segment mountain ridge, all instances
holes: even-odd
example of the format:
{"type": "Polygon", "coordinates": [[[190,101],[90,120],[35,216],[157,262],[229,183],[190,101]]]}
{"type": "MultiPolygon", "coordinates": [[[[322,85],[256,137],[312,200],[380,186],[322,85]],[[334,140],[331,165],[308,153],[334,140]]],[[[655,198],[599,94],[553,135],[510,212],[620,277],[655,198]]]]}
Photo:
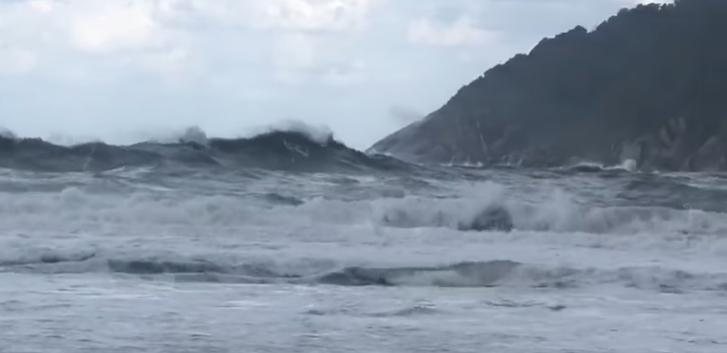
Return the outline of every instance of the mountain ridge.
{"type": "Polygon", "coordinates": [[[443,106],[420,121],[411,124],[374,144],[370,150],[421,163],[474,163],[550,167],[586,161],[617,165],[631,159],[642,169],[679,170],[727,170],[727,48],[720,44],[727,34],[727,2],[718,0],[680,0],[670,4],[650,4],[622,10],[590,32],[580,26],[551,38],[542,39],[528,54],[519,54],[502,64],[495,66],[462,88],[443,106]]]}

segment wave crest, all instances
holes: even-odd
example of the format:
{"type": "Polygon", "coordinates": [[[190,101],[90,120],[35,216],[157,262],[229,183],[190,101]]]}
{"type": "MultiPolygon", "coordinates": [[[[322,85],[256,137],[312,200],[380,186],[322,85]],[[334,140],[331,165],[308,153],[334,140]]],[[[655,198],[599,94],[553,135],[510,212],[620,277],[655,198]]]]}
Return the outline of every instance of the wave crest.
{"type": "Polygon", "coordinates": [[[127,167],[171,167],[178,166],[193,167],[258,168],[295,171],[346,171],[400,167],[404,163],[392,163],[390,158],[370,157],[335,140],[330,132],[324,132],[298,124],[288,126],[288,130],[271,130],[253,137],[232,139],[210,138],[199,128],[189,128],[173,142],[144,142],[126,146],[120,146],[97,142],[66,146],[57,145],[40,139],[18,138],[0,135],[0,167],[18,169],[59,172],[80,171],[102,171],[127,167]]]}

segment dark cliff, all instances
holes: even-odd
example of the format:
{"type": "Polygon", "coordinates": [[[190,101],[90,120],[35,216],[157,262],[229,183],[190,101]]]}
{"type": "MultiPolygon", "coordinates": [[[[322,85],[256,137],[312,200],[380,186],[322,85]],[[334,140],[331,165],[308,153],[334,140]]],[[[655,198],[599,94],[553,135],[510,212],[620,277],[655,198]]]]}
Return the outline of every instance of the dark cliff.
{"type": "Polygon", "coordinates": [[[485,74],[459,90],[445,105],[424,119],[401,130],[375,144],[371,150],[418,162],[449,163],[513,164],[527,166],[557,166],[586,160],[615,165],[631,158],[642,169],[689,170],[727,170],[727,0],[681,0],[669,5],[644,5],[620,12],[590,32],[581,27],[540,42],[528,55],[519,55],[489,70],[485,74]]]}

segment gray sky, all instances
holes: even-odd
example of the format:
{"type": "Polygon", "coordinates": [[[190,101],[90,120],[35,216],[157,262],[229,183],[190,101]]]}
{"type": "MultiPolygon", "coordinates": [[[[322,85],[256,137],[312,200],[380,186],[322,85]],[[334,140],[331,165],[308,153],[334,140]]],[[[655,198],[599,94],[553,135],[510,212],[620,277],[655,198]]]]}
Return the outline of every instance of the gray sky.
{"type": "Polygon", "coordinates": [[[529,51],[542,37],[554,35],[580,24],[590,29],[622,8],[642,2],[635,0],[105,0],[0,0],[0,125],[22,136],[38,136],[65,143],[100,139],[118,144],[170,136],[190,126],[199,126],[211,136],[231,137],[243,136],[286,120],[302,120],[309,124],[329,127],[337,138],[356,148],[366,148],[378,139],[441,106],[457,89],[514,54],[529,51]]]}

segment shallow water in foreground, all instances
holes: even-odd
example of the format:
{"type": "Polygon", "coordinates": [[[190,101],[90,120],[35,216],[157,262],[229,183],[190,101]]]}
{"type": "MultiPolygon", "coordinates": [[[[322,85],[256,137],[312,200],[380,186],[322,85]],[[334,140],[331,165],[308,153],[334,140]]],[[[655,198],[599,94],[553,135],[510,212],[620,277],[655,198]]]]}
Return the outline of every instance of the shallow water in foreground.
{"type": "Polygon", "coordinates": [[[54,173],[0,169],[0,352],[486,352],[724,352],[727,348],[727,215],[725,176],[701,174],[645,174],[609,170],[584,173],[562,170],[495,170],[449,169],[414,172],[380,171],[361,173],[288,173],[262,170],[226,171],[124,168],[96,173],[54,173]],[[492,207],[507,211],[513,230],[466,231],[480,213],[492,207]]]}

